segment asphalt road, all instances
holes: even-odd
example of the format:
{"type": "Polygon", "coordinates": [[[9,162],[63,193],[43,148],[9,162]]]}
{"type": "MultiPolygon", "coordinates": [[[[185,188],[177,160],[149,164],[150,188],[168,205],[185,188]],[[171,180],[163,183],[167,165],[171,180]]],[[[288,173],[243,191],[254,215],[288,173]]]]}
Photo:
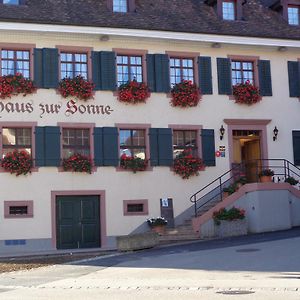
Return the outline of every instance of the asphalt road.
{"type": "Polygon", "coordinates": [[[64,265],[58,265],[27,271],[19,271],[0,275],[0,299],[8,300],[13,299],[27,300],[38,299],[112,299],[116,300],[131,299],[173,299],[227,299],[300,300],[300,228],[288,231],[228,239],[193,243],[178,246],[171,246],[126,254],[121,254],[64,265]]]}

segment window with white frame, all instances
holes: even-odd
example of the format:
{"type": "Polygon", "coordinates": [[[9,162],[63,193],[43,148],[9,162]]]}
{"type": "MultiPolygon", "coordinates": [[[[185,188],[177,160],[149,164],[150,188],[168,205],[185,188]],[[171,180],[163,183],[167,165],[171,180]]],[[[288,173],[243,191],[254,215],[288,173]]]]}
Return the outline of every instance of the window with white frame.
{"type": "Polygon", "coordinates": [[[113,0],[113,12],[120,12],[124,13],[128,12],[128,0],[113,0]]]}
{"type": "Polygon", "coordinates": [[[236,18],[235,13],[236,9],[235,6],[235,2],[233,1],[222,1],[222,14],[223,20],[235,20],[236,18]]]}
{"type": "Polygon", "coordinates": [[[143,79],[142,57],[143,56],[129,55],[117,55],[117,78],[118,86],[119,86],[130,81],[135,80],[142,83],[143,79]]]}
{"type": "Polygon", "coordinates": [[[299,25],[300,23],[300,11],[299,6],[288,6],[288,23],[291,25],[299,25]]]}
{"type": "Polygon", "coordinates": [[[79,75],[80,75],[84,78],[87,79],[88,75],[88,57],[87,53],[72,53],[62,52],[60,53],[60,57],[61,63],[60,61],[61,71],[61,78],[73,78],[79,75]]]}
{"type": "Polygon", "coordinates": [[[184,80],[188,80],[194,82],[194,62],[193,58],[188,58],[170,57],[170,82],[172,87],[176,84],[181,82],[184,80]]]}
{"type": "Polygon", "coordinates": [[[1,52],[1,74],[2,76],[9,75],[14,75],[17,73],[22,73],[22,74],[25,78],[29,78],[30,76],[30,51],[28,50],[20,50],[2,49],[1,52]]]}

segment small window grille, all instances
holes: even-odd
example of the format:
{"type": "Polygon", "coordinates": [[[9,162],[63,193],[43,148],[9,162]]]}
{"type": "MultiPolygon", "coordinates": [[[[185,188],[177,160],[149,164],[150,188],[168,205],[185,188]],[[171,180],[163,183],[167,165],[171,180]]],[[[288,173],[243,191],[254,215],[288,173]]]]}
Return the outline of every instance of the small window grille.
{"type": "Polygon", "coordinates": [[[28,213],[28,206],[10,206],[9,209],[9,214],[12,215],[27,215],[28,213]]]}
{"type": "Polygon", "coordinates": [[[143,212],[144,210],[144,204],[127,204],[127,212],[143,212]]]}

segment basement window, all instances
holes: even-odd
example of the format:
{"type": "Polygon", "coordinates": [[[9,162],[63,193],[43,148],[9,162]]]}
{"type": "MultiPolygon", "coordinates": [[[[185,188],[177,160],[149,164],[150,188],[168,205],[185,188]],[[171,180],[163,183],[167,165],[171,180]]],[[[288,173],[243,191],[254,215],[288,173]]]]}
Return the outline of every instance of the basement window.
{"type": "Polygon", "coordinates": [[[124,200],[123,203],[124,216],[133,216],[144,215],[148,215],[148,200],[124,200]]]}
{"type": "Polygon", "coordinates": [[[4,217],[7,218],[32,218],[33,216],[33,201],[4,201],[4,217]]]}

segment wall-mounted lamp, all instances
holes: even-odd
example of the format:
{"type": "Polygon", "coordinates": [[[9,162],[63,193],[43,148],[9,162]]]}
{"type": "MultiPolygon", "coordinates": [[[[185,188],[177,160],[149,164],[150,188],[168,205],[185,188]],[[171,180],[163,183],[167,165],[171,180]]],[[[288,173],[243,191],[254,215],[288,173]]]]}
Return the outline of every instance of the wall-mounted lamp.
{"type": "Polygon", "coordinates": [[[285,52],[289,49],[287,47],[283,46],[279,46],[277,49],[277,51],[281,52],[285,52]]]}
{"type": "Polygon", "coordinates": [[[221,48],[221,44],[217,42],[215,42],[211,44],[211,47],[214,48],[221,48]]]}
{"type": "Polygon", "coordinates": [[[110,39],[109,35],[103,35],[99,37],[99,40],[103,42],[106,42],[110,40],[110,39]]]}
{"type": "Polygon", "coordinates": [[[219,128],[220,134],[220,140],[224,140],[223,139],[225,133],[225,129],[222,124],[220,130],[219,128]]]}
{"type": "Polygon", "coordinates": [[[275,128],[273,130],[273,141],[276,141],[277,139],[278,133],[279,131],[275,125],[275,128]]]}

